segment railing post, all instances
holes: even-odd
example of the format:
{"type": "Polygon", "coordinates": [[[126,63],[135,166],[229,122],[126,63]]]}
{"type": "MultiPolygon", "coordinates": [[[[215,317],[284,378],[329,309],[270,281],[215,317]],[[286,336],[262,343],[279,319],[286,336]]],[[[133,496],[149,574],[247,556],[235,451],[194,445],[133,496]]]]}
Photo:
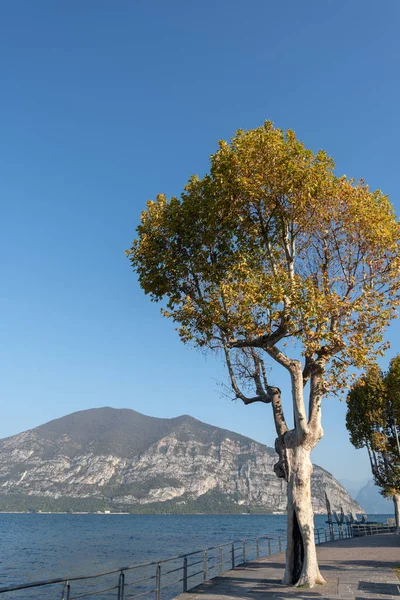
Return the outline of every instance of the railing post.
{"type": "Polygon", "coordinates": [[[258,560],[260,557],[259,539],[257,536],[256,541],[256,556],[258,560]]]}
{"type": "Polygon", "coordinates": [[[282,552],[282,550],[281,537],[279,533],[278,538],[278,544],[279,552],[282,552]]]}
{"type": "Polygon", "coordinates": [[[219,548],[219,570],[221,574],[223,570],[223,553],[221,545],[219,548]]]}
{"type": "Polygon", "coordinates": [[[329,523],[330,535],[331,541],[334,541],[334,527],[332,523],[329,523]]]}
{"type": "Polygon", "coordinates": [[[184,593],[187,592],[187,585],[188,567],[188,561],[186,556],[184,557],[183,566],[183,591],[184,593]]]}
{"type": "Polygon", "coordinates": [[[206,581],[208,573],[207,574],[208,569],[207,568],[207,550],[204,550],[203,555],[203,580],[206,581]]]}
{"type": "Polygon", "coordinates": [[[269,535],[268,537],[268,554],[270,557],[271,553],[271,541],[269,535]]]}
{"type": "Polygon", "coordinates": [[[320,544],[320,536],[319,529],[318,527],[316,531],[317,535],[317,543],[320,544]]]}
{"type": "Polygon", "coordinates": [[[125,576],[123,571],[121,571],[119,576],[118,587],[118,600],[123,600],[124,598],[124,592],[125,576]]]}
{"type": "Polygon", "coordinates": [[[68,579],[64,584],[61,597],[61,600],[69,600],[70,596],[70,585],[68,581],[68,579]]]}
{"type": "Polygon", "coordinates": [[[325,527],[324,532],[325,538],[325,542],[327,542],[327,531],[325,527]]]}
{"type": "Polygon", "coordinates": [[[235,552],[234,543],[232,543],[231,550],[232,567],[233,570],[235,567],[235,552]]]}
{"type": "Polygon", "coordinates": [[[246,560],[246,541],[244,540],[242,541],[243,555],[243,563],[244,563],[248,562],[246,560]]]}
{"type": "Polygon", "coordinates": [[[156,571],[156,600],[160,600],[161,592],[161,565],[159,564],[157,564],[156,571]]]}

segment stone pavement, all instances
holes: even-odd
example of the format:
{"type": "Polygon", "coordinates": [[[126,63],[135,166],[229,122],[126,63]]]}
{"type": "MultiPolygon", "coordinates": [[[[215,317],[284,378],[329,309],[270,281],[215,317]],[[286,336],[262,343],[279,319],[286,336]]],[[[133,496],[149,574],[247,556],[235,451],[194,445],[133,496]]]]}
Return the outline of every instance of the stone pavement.
{"type": "Polygon", "coordinates": [[[371,600],[382,599],[387,600],[400,599],[400,580],[396,576],[394,567],[400,568],[400,536],[393,534],[385,534],[348,539],[325,543],[317,547],[320,570],[328,584],[310,589],[288,587],[279,583],[283,576],[284,568],[284,553],[248,563],[225,573],[195,588],[189,592],[180,595],[174,600],[229,600],[238,598],[252,600],[294,600],[298,598],[340,600],[371,600]]]}

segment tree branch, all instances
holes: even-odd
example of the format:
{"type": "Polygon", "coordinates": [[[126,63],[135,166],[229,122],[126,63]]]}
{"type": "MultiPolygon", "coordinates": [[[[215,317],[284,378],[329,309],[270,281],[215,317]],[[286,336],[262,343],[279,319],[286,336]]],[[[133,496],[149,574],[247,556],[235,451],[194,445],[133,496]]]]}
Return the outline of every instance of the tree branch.
{"type": "Polygon", "coordinates": [[[265,351],[277,362],[287,369],[291,375],[292,389],[292,397],[294,414],[295,428],[300,438],[303,438],[307,433],[307,423],[303,393],[303,387],[302,366],[299,360],[291,359],[275,346],[265,348],[265,351]]]}
{"type": "Polygon", "coordinates": [[[307,354],[305,357],[305,363],[303,371],[303,387],[306,385],[311,375],[312,370],[314,363],[314,362],[311,356],[307,354]]]}
{"type": "Polygon", "coordinates": [[[288,331],[287,323],[283,316],[280,324],[275,331],[269,334],[265,334],[254,339],[249,339],[239,340],[233,339],[228,341],[227,344],[229,348],[258,348],[265,349],[273,346],[277,343],[284,338],[288,331]]]}
{"type": "Polygon", "coordinates": [[[310,440],[313,448],[322,437],[323,431],[321,421],[322,401],[323,397],[326,392],[326,390],[322,376],[323,369],[315,367],[312,371],[311,375],[310,384],[309,407],[309,414],[308,427],[310,440]]]}
{"type": "Polygon", "coordinates": [[[225,341],[223,341],[223,345],[227,367],[230,378],[232,388],[235,394],[235,398],[242,400],[246,405],[256,402],[271,403],[272,401],[272,397],[268,387],[263,391],[262,387],[257,389],[262,392],[256,396],[252,397],[248,397],[244,395],[238,386],[234,370],[231,360],[228,347],[225,341]]]}
{"type": "Polygon", "coordinates": [[[279,436],[283,436],[288,430],[288,429],[284,415],[283,408],[281,400],[281,392],[279,388],[275,388],[276,392],[277,393],[273,394],[272,401],[273,413],[276,431],[279,436]]]}

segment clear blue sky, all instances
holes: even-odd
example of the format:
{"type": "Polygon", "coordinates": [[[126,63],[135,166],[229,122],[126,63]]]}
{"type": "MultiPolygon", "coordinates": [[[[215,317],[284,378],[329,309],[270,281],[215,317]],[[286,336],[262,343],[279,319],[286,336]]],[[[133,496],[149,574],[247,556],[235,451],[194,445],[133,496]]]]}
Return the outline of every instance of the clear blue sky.
{"type": "MultiPolygon", "coordinates": [[[[0,97],[1,297],[0,391],[2,401],[1,438],[77,410],[100,406],[129,407],[153,416],[170,417],[187,413],[210,423],[232,429],[273,446],[274,436],[269,406],[241,406],[220,395],[219,382],[226,380],[221,362],[182,345],[172,327],[142,293],[123,251],[130,246],[142,207],[158,193],[179,194],[190,173],[204,174],[218,139],[231,137],[235,129],[257,127],[268,118],[281,128],[292,128],[311,149],[323,148],[337,160],[337,173],[364,179],[373,187],[385,190],[400,211],[398,191],[400,98],[399,55],[400,4],[397,0],[336,2],[315,0],[274,2],[229,0],[112,2],[97,0],[60,2],[8,0],[0,3],[0,97]]],[[[344,423],[345,405],[330,397],[324,403],[325,437],[314,452],[314,460],[338,476],[359,479],[370,476],[365,454],[350,447],[344,423]]],[[[399,352],[399,323],[390,327],[391,356],[399,352]]],[[[283,372],[275,370],[270,379],[288,392],[283,372]]]]}

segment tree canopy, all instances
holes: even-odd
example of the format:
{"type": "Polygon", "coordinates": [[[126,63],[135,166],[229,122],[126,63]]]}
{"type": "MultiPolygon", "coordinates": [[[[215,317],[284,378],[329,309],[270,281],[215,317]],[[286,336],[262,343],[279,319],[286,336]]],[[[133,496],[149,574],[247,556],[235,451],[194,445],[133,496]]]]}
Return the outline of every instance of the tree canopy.
{"type": "Polygon", "coordinates": [[[381,489],[383,495],[389,497],[400,494],[400,452],[398,444],[398,426],[400,422],[400,354],[391,361],[388,373],[383,373],[377,365],[372,366],[353,386],[348,396],[348,410],[346,418],[346,424],[352,444],[357,448],[367,448],[375,482],[381,489]]]}
{"type": "Polygon", "coordinates": [[[340,388],[347,382],[347,366],[363,367],[385,350],[382,333],[399,304],[399,226],[388,198],[381,191],[371,191],[365,183],[334,175],[334,161],[322,151],[315,153],[305,148],[292,131],[285,132],[266,122],[262,127],[248,131],[238,131],[229,144],[221,140],[218,151],[211,157],[211,172],[201,179],[193,175],[179,198],[159,195],[156,201],[150,201],[142,215],[137,237],[128,253],[143,288],[155,300],[168,299],[163,313],[177,323],[182,341],[213,347],[264,349],[271,354],[279,342],[290,337],[299,343],[306,362],[304,375],[307,379],[316,361],[324,363],[331,359],[328,384],[331,390],[340,388]]]}

